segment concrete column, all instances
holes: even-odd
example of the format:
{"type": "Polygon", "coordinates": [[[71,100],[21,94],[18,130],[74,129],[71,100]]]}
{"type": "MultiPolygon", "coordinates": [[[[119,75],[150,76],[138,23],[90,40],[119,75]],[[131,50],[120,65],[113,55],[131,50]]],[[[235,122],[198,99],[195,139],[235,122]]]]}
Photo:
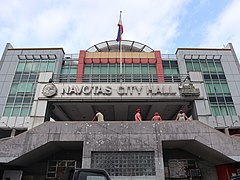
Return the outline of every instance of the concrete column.
{"type": "Polygon", "coordinates": [[[16,133],[16,129],[14,127],[11,132],[11,133],[10,137],[14,137],[16,133]]]}
{"type": "Polygon", "coordinates": [[[164,165],[163,156],[162,143],[159,143],[158,146],[157,151],[155,151],[155,166],[156,176],[156,180],[161,180],[165,179],[164,172],[164,165]]]}
{"type": "Polygon", "coordinates": [[[39,100],[39,94],[42,93],[42,89],[40,88],[40,84],[45,84],[49,83],[49,81],[52,77],[53,72],[44,72],[39,74],[38,83],[36,90],[35,96],[34,99],[32,108],[31,115],[30,115],[33,120],[33,124],[32,127],[35,127],[43,123],[44,123],[44,118],[46,113],[48,100],[39,100]]]}
{"type": "Polygon", "coordinates": [[[82,161],[82,168],[90,168],[91,166],[91,151],[89,147],[88,146],[89,141],[88,143],[88,141],[84,141],[83,146],[82,161]]]}

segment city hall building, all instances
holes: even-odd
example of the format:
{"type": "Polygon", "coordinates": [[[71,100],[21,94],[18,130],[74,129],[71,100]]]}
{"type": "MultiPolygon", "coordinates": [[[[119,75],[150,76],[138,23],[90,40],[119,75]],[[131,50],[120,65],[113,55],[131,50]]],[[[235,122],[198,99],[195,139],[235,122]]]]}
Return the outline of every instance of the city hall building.
{"type": "Polygon", "coordinates": [[[115,41],[106,41],[92,46],[75,54],[65,54],[64,48],[14,48],[11,44],[7,43],[0,62],[0,179],[45,180],[62,179],[66,167],[89,168],[98,168],[105,169],[110,175],[113,180],[168,180],[173,179],[220,180],[228,180],[232,176],[240,174],[240,65],[231,43],[223,48],[178,48],[175,54],[161,54],[160,50],[155,50],[144,44],[135,41],[123,40],[120,45],[115,41]],[[182,121],[175,120],[179,110],[183,110],[190,120],[182,121]],[[97,110],[101,111],[104,116],[104,122],[92,121],[97,110]],[[138,122],[133,119],[137,109],[141,109],[142,122],[138,122]],[[155,111],[161,115],[163,121],[151,121],[155,111]]]}

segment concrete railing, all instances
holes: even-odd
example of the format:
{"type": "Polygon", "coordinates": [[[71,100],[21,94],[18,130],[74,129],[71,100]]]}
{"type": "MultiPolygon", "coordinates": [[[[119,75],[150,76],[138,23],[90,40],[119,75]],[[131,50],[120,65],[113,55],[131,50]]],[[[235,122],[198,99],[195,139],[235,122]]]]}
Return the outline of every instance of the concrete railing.
{"type": "Polygon", "coordinates": [[[145,122],[128,122],[124,121],[110,122],[91,122],[87,121],[81,122],[72,122],[67,121],[63,122],[46,122],[30,130],[12,138],[1,142],[0,147],[0,162],[9,162],[50,142],[57,141],[83,141],[84,146],[88,146],[89,150],[102,151],[136,151],[141,149],[148,150],[153,150],[162,152],[162,148],[164,148],[164,142],[190,141],[199,143],[227,157],[232,157],[239,158],[240,146],[239,140],[226,135],[198,121],[189,121],[181,122],[175,121],[145,122]]]}

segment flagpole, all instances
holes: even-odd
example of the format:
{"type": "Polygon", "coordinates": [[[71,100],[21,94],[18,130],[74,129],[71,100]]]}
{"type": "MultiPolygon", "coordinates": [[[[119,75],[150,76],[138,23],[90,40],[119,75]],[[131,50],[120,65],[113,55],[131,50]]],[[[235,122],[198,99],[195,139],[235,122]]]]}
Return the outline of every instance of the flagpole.
{"type": "Polygon", "coordinates": [[[120,48],[120,73],[122,76],[122,45],[121,41],[119,42],[120,48]]]}
{"type": "Polygon", "coordinates": [[[122,65],[122,44],[121,40],[122,42],[122,37],[121,37],[123,33],[123,28],[121,16],[122,11],[120,11],[120,15],[118,25],[118,32],[116,41],[119,42],[119,46],[118,50],[119,54],[119,59],[120,73],[119,72],[120,76],[120,82],[122,82],[122,72],[123,74],[122,65]]]}
{"type": "MultiPolygon", "coordinates": [[[[121,43],[122,40],[119,41],[120,49],[120,80],[122,83],[122,41],[121,43]]],[[[121,20],[121,15],[122,11],[120,11],[120,18],[121,20]]]]}

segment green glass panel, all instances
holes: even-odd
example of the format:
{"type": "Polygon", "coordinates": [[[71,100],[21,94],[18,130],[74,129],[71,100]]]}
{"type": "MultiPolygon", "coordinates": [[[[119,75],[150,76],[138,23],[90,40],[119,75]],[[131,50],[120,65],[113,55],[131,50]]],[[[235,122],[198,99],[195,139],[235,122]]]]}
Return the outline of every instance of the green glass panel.
{"type": "Polygon", "coordinates": [[[227,83],[223,83],[221,84],[223,91],[223,93],[226,94],[230,94],[230,91],[227,83]]]}
{"type": "Polygon", "coordinates": [[[29,83],[28,82],[27,87],[25,92],[35,92],[35,84],[33,83],[29,83]]]}
{"type": "Polygon", "coordinates": [[[148,70],[148,66],[146,65],[142,65],[141,68],[141,74],[149,74],[148,70]]]}
{"type": "Polygon", "coordinates": [[[216,72],[217,71],[215,66],[213,62],[208,62],[209,70],[211,72],[216,72]]]}
{"type": "Polygon", "coordinates": [[[98,64],[93,66],[93,70],[92,74],[100,74],[100,68],[98,64]]]}
{"type": "Polygon", "coordinates": [[[193,66],[195,71],[201,72],[201,68],[199,62],[193,62],[193,66]]]}
{"type": "Polygon", "coordinates": [[[178,69],[176,68],[172,68],[172,74],[176,75],[179,74],[178,69]]]}
{"type": "Polygon", "coordinates": [[[48,62],[47,68],[47,72],[53,72],[54,70],[55,62],[48,62]]]}
{"type": "Polygon", "coordinates": [[[106,75],[107,74],[108,66],[106,65],[102,65],[100,70],[100,74],[105,74],[106,75]]]}
{"type": "Polygon", "coordinates": [[[206,62],[201,62],[202,72],[209,72],[209,70],[206,62]]]}
{"type": "Polygon", "coordinates": [[[22,82],[26,82],[27,81],[29,77],[29,73],[25,74],[22,74],[21,80],[22,82]]]}
{"type": "Polygon", "coordinates": [[[16,94],[18,86],[18,84],[12,84],[11,91],[10,89],[10,94],[16,94]]]}
{"type": "Polygon", "coordinates": [[[205,84],[205,88],[207,93],[209,94],[210,92],[210,85],[206,83],[205,84]]]}
{"type": "Polygon", "coordinates": [[[218,73],[219,72],[223,72],[223,70],[222,66],[220,62],[215,62],[216,68],[218,73]]]}
{"type": "Polygon", "coordinates": [[[22,72],[24,70],[25,62],[20,62],[18,63],[17,72],[22,72]]]}
{"type": "Polygon", "coordinates": [[[216,93],[222,93],[221,85],[218,83],[214,83],[214,88],[216,93]]]}
{"type": "Polygon", "coordinates": [[[170,67],[164,67],[164,74],[166,75],[170,75],[171,74],[171,70],[170,67]]]}
{"type": "Polygon", "coordinates": [[[28,104],[31,102],[31,97],[24,97],[23,103],[28,104]]]}
{"type": "Polygon", "coordinates": [[[23,97],[18,97],[18,95],[16,99],[15,97],[15,103],[22,103],[23,97]]]}
{"type": "Polygon", "coordinates": [[[39,70],[41,72],[46,72],[47,68],[47,62],[41,62],[39,70]]]}
{"type": "Polygon", "coordinates": [[[85,65],[84,70],[84,74],[91,74],[91,65],[85,65]]]}
{"type": "MultiPolygon", "coordinates": [[[[120,66],[121,65],[117,64],[117,70],[116,74],[120,74],[120,66]]],[[[122,65],[122,69],[123,71],[123,67],[122,65]]]]}
{"type": "Polygon", "coordinates": [[[211,111],[213,116],[219,116],[220,114],[220,113],[219,109],[217,105],[211,105],[211,111]]]}
{"type": "Polygon", "coordinates": [[[132,65],[128,64],[126,64],[125,67],[125,74],[132,74],[132,65]]]}
{"type": "Polygon", "coordinates": [[[109,74],[117,74],[117,69],[116,65],[109,65],[109,74]]]}
{"type": "Polygon", "coordinates": [[[190,72],[194,71],[193,66],[191,62],[186,62],[186,64],[188,72],[190,72]]]}
{"type": "Polygon", "coordinates": [[[22,116],[28,116],[29,114],[29,107],[22,107],[21,109],[20,116],[24,117],[22,116]]]}
{"type": "Polygon", "coordinates": [[[75,69],[70,69],[70,74],[77,74],[77,69],[73,68],[75,69]]]}
{"type": "Polygon", "coordinates": [[[29,77],[28,83],[29,82],[34,82],[38,79],[38,75],[35,73],[31,73],[29,77]]]}
{"type": "Polygon", "coordinates": [[[25,92],[26,91],[27,83],[19,83],[18,88],[18,92],[25,92]]]}
{"type": "Polygon", "coordinates": [[[32,66],[33,63],[31,62],[26,62],[26,64],[24,68],[24,72],[31,72],[32,66]]]}
{"type": "Polygon", "coordinates": [[[154,65],[149,65],[149,74],[156,74],[156,66],[154,65]]]}
{"type": "Polygon", "coordinates": [[[4,116],[10,116],[12,109],[12,107],[5,107],[5,109],[3,115],[4,116]]]}
{"type": "Polygon", "coordinates": [[[20,111],[20,107],[14,107],[12,113],[11,117],[12,116],[18,116],[20,111]]]}
{"type": "Polygon", "coordinates": [[[141,74],[141,72],[140,69],[141,71],[140,65],[134,65],[133,68],[133,74],[141,74]]]}
{"type": "Polygon", "coordinates": [[[39,64],[39,62],[34,62],[32,66],[31,72],[38,72],[39,64]]]}
{"type": "Polygon", "coordinates": [[[61,69],[61,74],[69,74],[69,69],[65,67],[61,69]]]}
{"type": "Polygon", "coordinates": [[[210,93],[215,93],[216,92],[213,84],[209,84],[210,93]]]}
{"type": "MultiPolygon", "coordinates": [[[[29,107],[29,105],[32,105],[31,102],[29,103],[21,104],[23,108],[24,107],[29,107]]],[[[30,106],[30,108],[31,108],[31,107],[30,106]]]]}
{"type": "Polygon", "coordinates": [[[227,108],[225,105],[220,105],[219,109],[220,107],[220,114],[224,116],[227,115],[228,115],[227,108]]]}
{"type": "Polygon", "coordinates": [[[229,115],[233,115],[231,116],[236,115],[237,115],[235,108],[233,105],[229,105],[228,107],[229,115]]]}

